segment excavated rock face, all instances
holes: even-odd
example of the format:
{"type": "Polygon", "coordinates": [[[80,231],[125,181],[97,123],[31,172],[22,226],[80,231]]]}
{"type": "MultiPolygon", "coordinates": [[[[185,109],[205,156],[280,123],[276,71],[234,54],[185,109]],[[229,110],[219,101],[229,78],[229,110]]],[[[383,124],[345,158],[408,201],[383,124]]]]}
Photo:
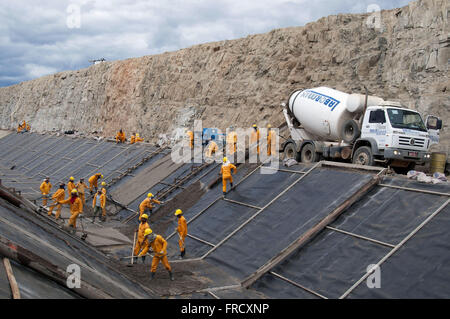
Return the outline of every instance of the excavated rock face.
{"type": "Polygon", "coordinates": [[[326,85],[347,92],[364,93],[364,84],[370,93],[391,100],[400,100],[406,106],[425,114],[436,114],[444,120],[440,149],[447,150],[450,143],[448,125],[450,118],[450,90],[448,77],[450,46],[448,22],[450,8],[446,0],[414,1],[404,8],[381,12],[379,17],[369,14],[328,16],[305,26],[281,29],[236,40],[209,43],[173,52],[121,61],[99,63],[83,70],[63,72],[0,89],[1,127],[15,129],[21,119],[29,120],[33,129],[39,131],[75,129],[86,133],[98,131],[107,136],[111,136],[122,127],[129,137],[133,131],[139,132],[146,140],[157,141],[161,134],[170,134],[176,127],[192,125],[194,119],[202,119],[204,127],[216,127],[224,129],[230,125],[237,127],[249,126],[255,122],[261,125],[269,123],[280,125],[283,121],[281,102],[285,102],[292,90],[326,85]]]}

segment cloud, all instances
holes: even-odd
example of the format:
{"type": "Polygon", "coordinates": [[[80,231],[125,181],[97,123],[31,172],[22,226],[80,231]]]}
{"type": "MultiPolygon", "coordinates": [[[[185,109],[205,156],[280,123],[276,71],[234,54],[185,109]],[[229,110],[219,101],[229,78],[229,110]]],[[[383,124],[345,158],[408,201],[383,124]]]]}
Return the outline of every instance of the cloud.
{"type": "MultiPolygon", "coordinates": [[[[367,12],[367,6],[375,1],[371,0],[358,1],[350,0],[321,0],[317,1],[299,0],[184,0],[113,0],[109,1],[91,0],[43,0],[39,1],[17,0],[1,0],[0,5],[0,86],[6,86],[54,72],[87,67],[90,60],[103,57],[109,60],[115,60],[160,53],[179,49],[202,43],[244,37],[251,34],[268,32],[273,29],[294,26],[300,26],[331,14],[367,12]]],[[[409,0],[382,0],[376,2],[382,9],[405,6],[409,0]]]]}

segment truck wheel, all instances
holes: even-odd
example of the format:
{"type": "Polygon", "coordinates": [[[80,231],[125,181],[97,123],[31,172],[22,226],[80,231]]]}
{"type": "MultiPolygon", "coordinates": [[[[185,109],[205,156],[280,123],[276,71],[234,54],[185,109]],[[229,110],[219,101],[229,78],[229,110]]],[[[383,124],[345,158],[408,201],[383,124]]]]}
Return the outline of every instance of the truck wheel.
{"type": "Polygon", "coordinates": [[[355,164],[372,166],[374,162],[374,160],[372,152],[370,148],[366,146],[362,146],[357,149],[354,154],[352,162],[355,164]]]}
{"type": "Polygon", "coordinates": [[[313,144],[306,144],[302,149],[300,158],[302,163],[308,163],[317,162],[319,159],[319,155],[320,154],[316,153],[315,148],[313,144]]]}
{"type": "Polygon", "coordinates": [[[342,127],[341,131],[341,135],[344,142],[348,143],[352,143],[358,138],[360,134],[360,130],[358,125],[356,121],[352,119],[346,121],[342,127]]]}
{"type": "Polygon", "coordinates": [[[296,150],[295,146],[292,142],[285,144],[284,153],[284,159],[291,159],[291,158],[296,160],[296,161],[300,160],[298,158],[298,154],[296,150]]]}

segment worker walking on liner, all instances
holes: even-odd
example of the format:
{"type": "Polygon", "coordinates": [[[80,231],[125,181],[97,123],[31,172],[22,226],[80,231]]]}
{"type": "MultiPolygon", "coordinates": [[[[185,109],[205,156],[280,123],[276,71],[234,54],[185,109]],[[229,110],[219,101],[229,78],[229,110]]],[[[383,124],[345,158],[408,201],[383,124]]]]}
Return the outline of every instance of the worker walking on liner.
{"type": "Polygon", "coordinates": [[[250,147],[252,148],[256,147],[257,154],[259,155],[260,153],[259,142],[260,136],[260,132],[256,124],[254,124],[253,127],[250,138],[250,147]]]}
{"type": "Polygon", "coordinates": [[[232,169],[234,174],[236,174],[237,168],[232,164],[228,161],[227,157],[223,157],[223,163],[221,168],[220,175],[222,175],[223,191],[223,195],[227,194],[226,193],[226,190],[227,182],[229,182],[232,189],[233,186],[232,169]]]}
{"type": "Polygon", "coordinates": [[[267,126],[268,131],[267,134],[267,155],[270,156],[275,154],[276,149],[275,145],[276,139],[276,134],[275,130],[273,130],[271,125],[269,123],[267,126]]]}
{"type": "Polygon", "coordinates": [[[180,255],[182,259],[185,255],[186,250],[185,247],[185,239],[187,235],[187,224],[186,220],[183,215],[183,213],[181,209],[177,209],[175,213],[175,215],[178,219],[178,226],[176,229],[177,234],[178,233],[179,239],[180,255]]]}
{"type": "Polygon", "coordinates": [[[167,254],[167,242],[162,236],[154,234],[152,230],[149,228],[144,231],[145,238],[143,242],[147,241],[146,242],[145,246],[139,255],[140,256],[145,256],[147,253],[150,247],[152,248],[154,255],[152,262],[151,269],[151,279],[154,279],[155,273],[157,269],[159,262],[161,262],[169,273],[170,280],[174,280],[173,273],[172,275],[171,267],[168,261],[167,254]]]}
{"type": "Polygon", "coordinates": [[[80,198],[84,206],[85,202],[85,190],[87,189],[87,185],[84,182],[84,178],[80,178],[80,181],[76,184],[76,188],[78,192],[80,198]]]}
{"type": "Polygon", "coordinates": [[[124,133],[122,129],[120,129],[120,130],[116,135],[116,143],[125,143],[126,139],[125,133],[124,133]]]}
{"type": "Polygon", "coordinates": [[[76,189],[71,190],[71,196],[67,199],[66,200],[58,201],[59,204],[68,204],[70,205],[70,209],[71,217],[69,218],[68,225],[68,226],[73,229],[71,231],[75,233],[76,229],[76,224],[78,216],[83,213],[83,205],[76,189]]]}
{"type": "MultiPolygon", "coordinates": [[[[107,191],[106,188],[106,182],[102,182],[101,184],[102,186],[101,190],[105,197],[105,202],[106,200],[107,191]]],[[[105,220],[106,218],[106,203],[102,208],[102,219],[105,220]]]]}
{"type": "Polygon", "coordinates": [[[95,222],[95,218],[98,214],[99,216],[99,217],[103,222],[104,218],[100,218],[101,213],[103,217],[103,214],[104,208],[106,204],[106,195],[102,193],[103,192],[99,189],[95,195],[93,196],[93,200],[92,207],[94,211],[92,221],[93,224],[95,222]]]}
{"type": "Polygon", "coordinates": [[[98,180],[104,177],[103,176],[101,173],[100,173],[98,173],[90,177],[88,181],[89,183],[90,194],[92,195],[94,192],[94,188],[96,193],[97,192],[98,186],[98,180]]]}
{"type": "Polygon", "coordinates": [[[59,188],[52,196],[53,203],[50,207],[48,214],[48,216],[51,216],[53,211],[56,205],[57,208],[55,216],[55,219],[58,220],[60,216],[61,212],[62,205],[58,202],[61,201],[63,201],[65,198],[65,184],[61,184],[60,183],[59,188]]]}
{"type": "Polygon", "coordinates": [[[67,184],[68,189],[68,193],[71,194],[72,192],[72,190],[76,189],[76,185],[74,184],[74,180],[75,180],[73,176],[72,175],[69,179],[69,182],[67,184]]]}
{"type": "MultiPolygon", "coordinates": [[[[146,229],[150,229],[148,222],[148,215],[146,214],[142,214],[138,230],[137,238],[133,254],[136,257],[132,257],[136,259],[139,254],[141,250],[145,248],[145,241],[144,243],[145,235],[145,231],[146,229]]],[[[143,264],[145,260],[145,255],[143,255],[144,256],[141,256],[142,260],[143,264]]]]}
{"type": "Polygon", "coordinates": [[[152,203],[161,205],[161,202],[153,198],[155,196],[151,193],[147,193],[147,198],[142,201],[139,206],[140,213],[139,217],[139,221],[140,220],[143,213],[148,209],[149,211],[149,215],[153,214],[152,213],[153,206],[152,203]]]}
{"type": "Polygon", "coordinates": [[[47,201],[49,197],[50,191],[52,187],[52,185],[50,182],[50,178],[48,177],[46,177],[40,186],[40,190],[42,194],[42,204],[46,209],[47,205],[47,201]]]}

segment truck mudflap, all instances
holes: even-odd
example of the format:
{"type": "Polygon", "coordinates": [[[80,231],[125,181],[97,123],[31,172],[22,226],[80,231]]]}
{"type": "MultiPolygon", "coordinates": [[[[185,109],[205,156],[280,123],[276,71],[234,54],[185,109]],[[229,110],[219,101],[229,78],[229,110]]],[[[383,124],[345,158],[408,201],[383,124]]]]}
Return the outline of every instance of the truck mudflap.
{"type": "Polygon", "coordinates": [[[408,163],[413,162],[420,163],[424,163],[429,162],[431,158],[431,154],[429,152],[412,150],[397,149],[391,148],[386,148],[384,151],[384,158],[391,160],[396,163],[404,162],[408,163]]]}

